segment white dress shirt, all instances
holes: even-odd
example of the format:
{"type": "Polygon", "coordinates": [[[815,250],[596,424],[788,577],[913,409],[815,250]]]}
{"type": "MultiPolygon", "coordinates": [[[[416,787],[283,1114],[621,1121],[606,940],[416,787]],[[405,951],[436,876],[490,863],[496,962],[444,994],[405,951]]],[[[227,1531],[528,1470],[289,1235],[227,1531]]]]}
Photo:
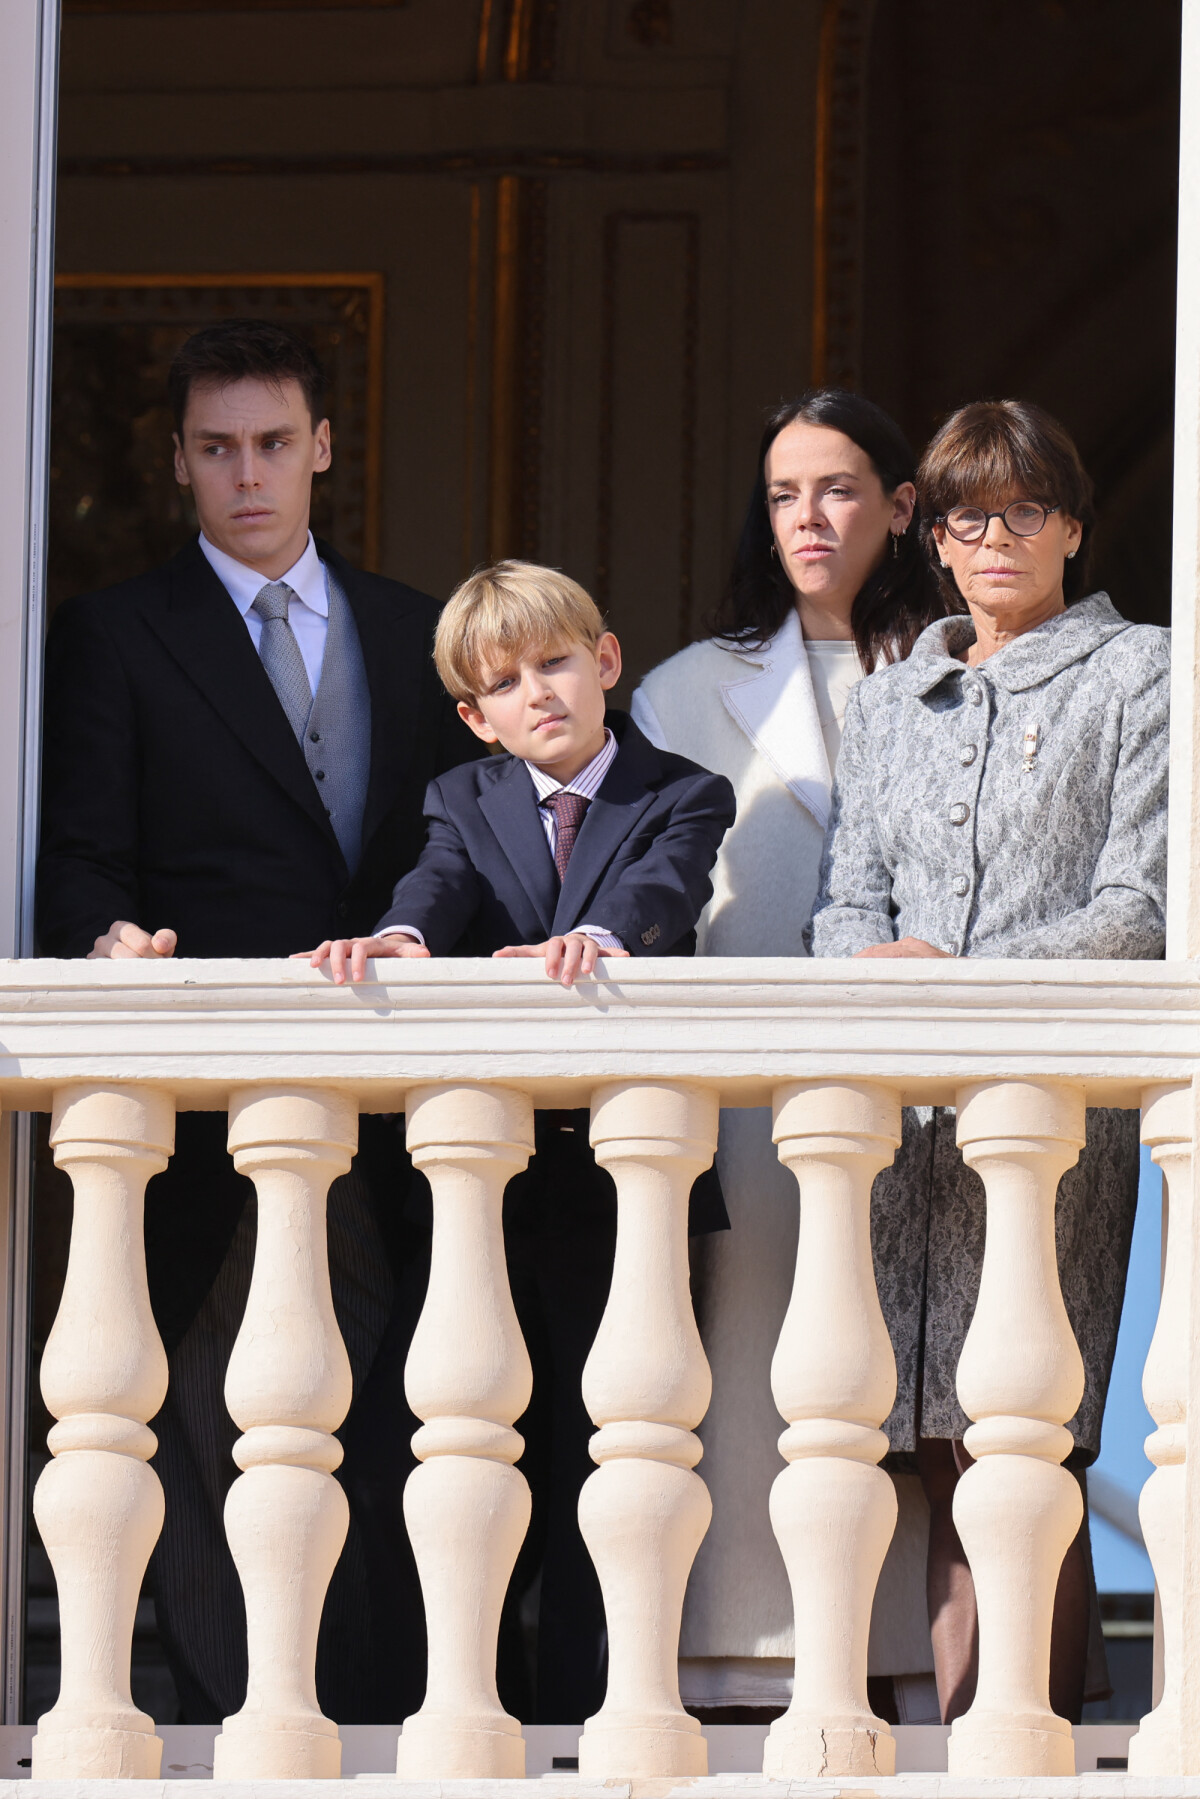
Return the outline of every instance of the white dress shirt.
{"type": "Polygon", "coordinates": [[[835,769],[840,749],[845,711],[850,692],[863,677],[863,668],[855,641],[806,640],[804,644],[821,731],[831,771],[835,769]]]}
{"type": "MultiPolygon", "coordinates": [[[[279,579],[291,588],[294,598],[289,600],[288,620],[299,646],[314,697],[319,685],[328,626],[329,599],[325,569],[317,553],[311,531],[304,550],[293,566],[279,579]]],[[[260,647],[263,619],[251,608],[261,589],[271,584],[265,576],[211,544],[201,532],[199,547],[244,619],[257,653],[260,647]]]]}
{"type": "MultiPolygon", "coordinates": [[[[543,800],[561,791],[572,793],[591,801],[599,790],[618,749],[617,740],[606,726],[604,747],[571,781],[561,783],[528,761],[525,766],[531,778],[539,805],[538,809],[552,858],[557,844],[557,823],[553,810],[542,805],[543,800]]],[[[620,938],[598,926],[584,924],[573,928],[579,933],[591,936],[602,949],[625,948],[620,938]]],[[[391,926],[382,936],[407,935],[424,946],[424,936],[413,926],[391,926]]]]}

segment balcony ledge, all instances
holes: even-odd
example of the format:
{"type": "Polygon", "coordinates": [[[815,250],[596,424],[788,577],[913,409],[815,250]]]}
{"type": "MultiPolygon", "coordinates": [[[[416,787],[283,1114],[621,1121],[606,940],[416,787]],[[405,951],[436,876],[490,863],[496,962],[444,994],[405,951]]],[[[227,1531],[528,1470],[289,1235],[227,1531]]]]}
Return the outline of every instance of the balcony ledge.
{"type": "MultiPolygon", "coordinates": [[[[771,1780],[756,1774],[731,1774],[698,1779],[588,1780],[556,1773],[537,1780],[452,1780],[403,1782],[384,1776],[360,1776],[353,1781],[275,1781],[206,1783],[206,1793],[219,1793],[223,1799],[417,1799],[836,1799],[836,1795],[887,1795],[889,1799],[1200,1799],[1200,1777],[1131,1777],[1121,1772],[1104,1771],[1054,1778],[968,1778],[916,1773],[876,1779],[848,1777],[813,1780],[771,1780]]],[[[0,1799],[94,1799],[100,1783],[107,1799],[195,1799],[195,1780],[135,1781],[12,1781],[0,1782],[0,1799]]]]}
{"type": "Polygon", "coordinates": [[[781,1082],[843,1078],[887,1081],[910,1103],[950,1103],[963,1084],[1001,1077],[1070,1079],[1085,1083],[1089,1102],[1134,1106],[1147,1084],[1188,1080],[1200,1064],[1200,966],[1194,963],[1003,961],[875,961],[713,958],[620,961],[570,991],[547,980],[537,964],[472,959],[382,963],[385,979],[340,988],[305,964],[274,960],[176,960],[152,963],[41,959],[0,962],[0,1104],[22,1110],[47,1108],[53,1088],[76,1081],[136,1081],[171,1089],[180,1108],[223,1109],[230,1088],[251,1083],[317,1082],[352,1093],[363,1110],[400,1111],[406,1085],[434,1081],[518,1083],[542,1105],[579,1105],[599,1081],[670,1078],[717,1086],[726,1105],[762,1105],[781,1082]]]}

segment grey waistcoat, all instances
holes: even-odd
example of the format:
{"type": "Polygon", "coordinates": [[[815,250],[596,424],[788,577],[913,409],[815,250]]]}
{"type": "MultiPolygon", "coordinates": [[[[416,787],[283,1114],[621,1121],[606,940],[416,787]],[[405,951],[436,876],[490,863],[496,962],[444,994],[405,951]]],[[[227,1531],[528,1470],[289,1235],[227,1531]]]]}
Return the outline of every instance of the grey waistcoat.
{"type": "Polygon", "coordinates": [[[329,603],[328,627],[320,680],[304,732],[303,746],[306,762],[330,819],[351,875],[355,872],[361,856],[363,818],[370,766],[371,706],[365,665],[351,606],[328,567],[325,571],[329,603]]]}

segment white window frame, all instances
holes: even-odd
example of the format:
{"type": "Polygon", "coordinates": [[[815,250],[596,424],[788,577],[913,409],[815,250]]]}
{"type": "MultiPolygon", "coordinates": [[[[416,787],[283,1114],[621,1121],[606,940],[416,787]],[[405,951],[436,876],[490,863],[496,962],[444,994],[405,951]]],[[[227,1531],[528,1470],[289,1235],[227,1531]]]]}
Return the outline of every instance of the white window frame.
{"type": "MultiPolygon", "coordinates": [[[[0,9],[0,420],[0,698],[0,955],[30,954],[33,946],[32,898],[36,850],[40,753],[41,656],[44,620],[59,28],[58,0],[9,0],[0,9]]],[[[0,1651],[0,1722],[20,1722],[23,1653],[29,1286],[30,1119],[5,1117],[0,1128],[0,1492],[5,1526],[0,1533],[0,1591],[4,1628],[0,1651]]]]}

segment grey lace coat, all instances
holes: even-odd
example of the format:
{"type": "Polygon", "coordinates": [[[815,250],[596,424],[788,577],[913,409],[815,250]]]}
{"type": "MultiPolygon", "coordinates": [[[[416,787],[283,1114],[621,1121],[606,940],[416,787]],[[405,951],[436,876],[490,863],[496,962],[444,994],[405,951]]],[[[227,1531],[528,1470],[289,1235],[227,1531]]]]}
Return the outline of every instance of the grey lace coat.
{"type": "MultiPolygon", "coordinates": [[[[1167,631],[1127,623],[1098,592],[969,669],[959,658],[975,637],[969,617],[941,620],[923,632],[909,659],[866,678],[850,695],[812,930],[816,956],[849,956],[867,946],[913,935],[959,956],[1151,959],[1164,952],[1169,657],[1167,631]]],[[[878,1281],[898,1364],[898,1397],[886,1426],[893,1452],[914,1449],[916,1437],[960,1437],[969,1422],[956,1401],[955,1370],[978,1291],[984,1236],[983,1188],[954,1147],[954,1113],[924,1109],[905,1114],[904,1140],[893,1167],[878,1178],[872,1195],[872,1235],[878,1281]]],[[[1115,1347],[1137,1194],[1138,1138],[1135,1112],[1089,1110],[1086,1148],[1060,1185],[1057,1215],[1058,1256],[1066,1304],[1085,1361],[1086,1388],[1073,1429],[1078,1464],[1094,1459],[1115,1347]]]]}

